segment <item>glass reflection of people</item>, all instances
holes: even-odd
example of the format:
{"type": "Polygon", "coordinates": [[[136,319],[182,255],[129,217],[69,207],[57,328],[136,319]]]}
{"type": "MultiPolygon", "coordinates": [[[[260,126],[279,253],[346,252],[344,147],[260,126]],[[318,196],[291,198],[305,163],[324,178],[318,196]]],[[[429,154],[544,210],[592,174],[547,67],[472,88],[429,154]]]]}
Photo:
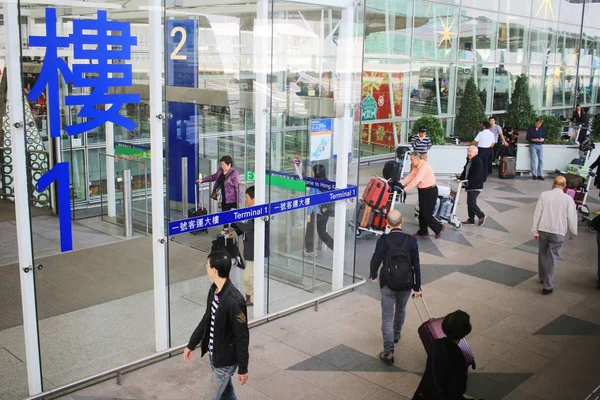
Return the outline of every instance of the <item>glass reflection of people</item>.
{"type": "MultiPolygon", "coordinates": [[[[327,231],[327,224],[329,216],[327,212],[324,213],[319,206],[310,206],[307,210],[308,214],[307,219],[308,224],[307,225],[305,237],[305,255],[309,257],[313,256],[314,246],[314,225],[316,221],[317,236],[324,242],[326,246],[333,250],[334,245],[334,241],[327,231]]],[[[327,180],[325,166],[321,164],[317,164],[313,166],[312,173],[313,177],[320,180],[327,180]]],[[[323,191],[312,186],[309,191],[309,195],[319,194],[323,191]]]]}
{"type": "Polygon", "coordinates": [[[238,189],[240,181],[240,176],[237,170],[233,169],[233,159],[229,156],[223,156],[220,160],[220,167],[214,174],[204,177],[200,177],[197,183],[215,182],[211,196],[212,200],[217,200],[221,211],[227,211],[238,207],[238,189]]]}

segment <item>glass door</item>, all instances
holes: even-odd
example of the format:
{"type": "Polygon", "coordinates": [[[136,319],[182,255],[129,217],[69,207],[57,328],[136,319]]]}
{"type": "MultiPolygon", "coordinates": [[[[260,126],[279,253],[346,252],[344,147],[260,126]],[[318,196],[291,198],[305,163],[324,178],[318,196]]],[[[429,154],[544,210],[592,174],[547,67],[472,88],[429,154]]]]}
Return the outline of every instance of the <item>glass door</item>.
{"type": "MultiPolygon", "coordinates": [[[[90,8],[82,1],[76,8],[67,6],[57,7],[50,1],[20,7],[22,46],[22,60],[42,68],[45,72],[37,75],[26,93],[25,110],[33,104],[48,106],[49,124],[26,124],[28,149],[40,137],[51,137],[41,150],[63,155],[59,164],[56,156],[46,171],[36,171],[33,161],[29,166],[33,182],[30,192],[30,207],[37,309],[39,324],[39,339],[44,390],[63,385],[150,355],[155,352],[153,293],[152,244],[150,237],[137,235],[125,237],[122,229],[115,231],[113,226],[99,217],[74,220],[70,206],[85,207],[88,203],[90,184],[87,171],[85,132],[101,132],[108,121],[125,126],[130,130],[147,129],[147,120],[145,125],[133,120],[127,110],[128,103],[148,102],[139,96],[139,86],[148,86],[148,80],[136,82],[138,96],[126,83],[136,70],[147,77],[150,51],[145,40],[149,32],[147,15],[137,12],[135,22],[128,19],[132,11],[139,11],[124,1],[107,2],[104,9],[97,9],[97,2],[90,8]],[[56,213],[41,214],[36,193],[58,199],[55,205],[56,213]],[[99,51],[96,34],[109,39],[110,48],[99,51]]],[[[135,169],[137,165],[128,165],[124,168],[135,169]]],[[[106,146],[99,149],[106,154],[106,146]]]]}

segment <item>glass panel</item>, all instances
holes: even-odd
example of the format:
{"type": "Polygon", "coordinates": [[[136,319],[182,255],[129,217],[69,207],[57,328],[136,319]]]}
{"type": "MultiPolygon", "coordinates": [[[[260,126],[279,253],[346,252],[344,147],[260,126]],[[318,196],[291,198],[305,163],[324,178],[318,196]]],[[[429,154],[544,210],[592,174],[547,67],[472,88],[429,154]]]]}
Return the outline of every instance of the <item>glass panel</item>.
{"type": "Polygon", "coordinates": [[[554,68],[546,68],[530,66],[529,71],[529,85],[530,97],[533,105],[536,110],[540,110],[551,106],[553,86],[554,68]]]}
{"type": "Polygon", "coordinates": [[[412,118],[424,115],[440,115],[447,114],[449,110],[448,105],[450,98],[449,94],[454,83],[454,77],[449,64],[418,63],[414,62],[411,64],[410,85],[411,90],[410,105],[410,117],[412,118]]]}
{"type": "Polygon", "coordinates": [[[536,20],[532,20],[531,23],[530,62],[533,64],[555,64],[555,56],[557,33],[558,27],[556,23],[536,20]]]}
{"type": "Polygon", "coordinates": [[[531,14],[532,0],[511,1],[504,1],[500,0],[499,3],[499,10],[502,12],[521,16],[525,17],[529,17],[531,14]]]}
{"type": "Polygon", "coordinates": [[[512,93],[513,93],[517,78],[523,71],[524,67],[520,65],[504,65],[502,64],[495,68],[494,90],[493,111],[502,111],[507,109],[512,93]]]}
{"type": "Polygon", "coordinates": [[[500,14],[500,22],[498,26],[498,48],[496,61],[502,63],[524,63],[529,41],[529,18],[525,18],[500,14]]]}
{"type": "Polygon", "coordinates": [[[413,11],[413,0],[407,0],[393,1],[385,0],[367,1],[364,53],[365,57],[406,58],[410,57],[412,41],[413,11]]]}
{"type": "Polygon", "coordinates": [[[571,25],[559,24],[559,35],[557,41],[557,54],[555,62],[558,64],[565,66],[576,66],[578,57],[579,45],[580,27],[571,25]]]}
{"type": "MultiPolygon", "coordinates": [[[[35,271],[36,291],[40,336],[42,374],[46,384],[44,390],[52,389],[150,355],[155,351],[152,263],[152,242],[137,232],[130,238],[125,238],[123,230],[100,218],[99,202],[92,203],[87,200],[91,191],[95,196],[102,179],[98,175],[98,151],[106,152],[104,117],[118,124],[124,121],[107,112],[106,99],[101,97],[118,90],[118,95],[141,93],[140,87],[148,87],[148,78],[132,82],[133,86],[115,80],[127,81],[131,71],[148,70],[149,50],[144,39],[149,35],[147,13],[136,13],[135,25],[123,17],[139,7],[126,1],[106,2],[106,10],[83,6],[54,8],[54,2],[22,5],[22,54],[36,54],[29,70],[30,95],[37,80],[45,95],[32,100],[40,110],[46,103],[49,110],[57,104],[56,115],[50,115],[50,122],[59,121],[60,139],[42,140],[49,136],[47,123],[35,124],[36,129],[28,132],[28,139],[41,151],[52,152],[68,166],[66,173],[55,176],[59,183],[55,188],[59,196],[71,197],[70,209],[72,218],[91,217],[86,219],[69,221],[72,228],[72,252],[68,246],[61,247],[61,239],[66,239],[66,232],[59,229],[59,218],[69,217],[69,212],[55,213],[60,206],[49,192],[47,207],[54,212],[44,212],[37,201],[30,205],[32,230],[39,239],[33,242],[35,263],[44,267],[35,271]],[[112,31],[114,42],[107,60],[100,57],[90,35],[112,31]],[[57,43],[46,36],[46,32],[54,30],[69,45],[57,50],[65,64],[61,71],[54,67],[59,60],[48,43],[57,43]],[[136,58],[113,63],[120,49],[134,54],[136,58]],[[77,135],[67,135],[67,128],[86,123],[77,135]],[[130,47],[120,41],[128,35],[136,38],[137,44],[130,47]],[[59,78],[60,87],[47,87],[45,79],[59,78]],[[63,82],[66,65],[73,71],[74,77],[63,82]],[[130,27],[130,33],[121,26],[107,25],[120,20],[130,27]],[[39,75],[43,63],[49,70],[49,76],[39,75]],[[97,148],[88,154],[88,145],[93,145],[97,148]],[[90,157],[93,171],[88,175],[90,157]],[[67,192],[63,193],[62,184],[65,180],[67,192]],[[87,52],[82,60],[81,47],[87,52]],[[104,11],[107,21],[102,21],[104,11]],[[88,97],[92,92],[97,96],[88,97]]],[[[128,99],[119,110],[119,115],[132,120],[137,125],[134,129],[115,126],[115,140],[123,138],[116,133],[119,129],[141,131],[140,120],[133,117],[129,110],[136,107],[129,104],[133,99],[128,99]]],[[[134,190],[140,185],[134,165],[128,165],[132,170],[134,190]]],[[[49,165],[53,172],[62,171],[54,165],[49,165]]],[[[113,213],[120,214],[120,203],[113,213]]],[[[121,179],[117,186],[116,191],[124,184],[121,179]]],[[[36,169],[32,158],[30,169],[36,169]]],[[[34,176],[32,187],[38,184],[34,176]]]]}
{"type": "Polygon", "coordinates": [[[463,7],[470,7],[483,10],[489,10],[496,11],[498,8],[498,0],[462,0],[462,3],[461,3],[463,7]]]}
{"type": "Polygon", "coordinates": [[[452,6],[426,2],[422,1],[417,1],[415,11],[415,26],[413,33],[414,37],[413,42],[413,58],[424,59],[454,60],[456,57],[458,43],[459,8],[452,6]]]}
{"type": "Polygon", "coordinates": [[[460,63],[463,60],[475,62],[493,62],[495,59],[497,35],[497,22],[498,16],[496,13],[466,9],[463,9],[460,26],[460,37],[458,59],[460,63]]]}
{"type": "MultiPolygon", "coordinates": [[[[348,110],[347,103],[358,103],[360,97],[359,86],[362,63],[347,64],[344,48],[362,49],[362,36],[347,30],[348,21],[354,26],[362,26],[362,13],[357,8],[351,13],[341,8],[329,7],[313,8],[309,14],[303,11],[304,5],[300,2],[275,1],[273,5],[272,14],[273,31],[272,44],[273,51],[271,85],[272,98],[269,165],[271,170],[283,172],[291,167],[290,160],[295,156],[302,158],[305,176],[324,181],[336,181],[335,137],[341,135],[343,115],[348,110]],[[286,114],[295,118],[294,134],[305,138],[294,147],[288,150],[284,131],[291,129],[285,126],[286,114]],[[291,77],[301,90],[295,96],[283,91],[284,86],[280,82],[290,82],[291,77]],[[292,108],[284,105],[279,99],[304,106],[292,108]]],[[[268,260],[268,313],[275,312],[331,291],[333,258],[335,216],[316,206],[286,212],[278,215],[270,222],[270,256],[268,260]]],[[[297,197],[320,194],[323,190],[310,186],[306,192],[290,190],[271,183],[268,196],[270,203],[287,200],[287,207],[295,208],[297,197]]],[[[344,243],[347,260],[352,259],[354,250],[354,231],[345,229],[346,239],[344,243]]],[[[377,89],[382,93],[371,93],[378,99],[380,108],[386,102],[389,111],[389,81],[377,89]]],[[[345,284],[353,281],[353,262],[346,262],[345,284]]],[[[394,24],[405,24],[403,16],[389,13],[394,22],[388,22],[392,31],[394,24]]],[[[356,179],[356,166],[347,175],[356,179]]],[[[372,18],[385,21],[384,13],[372,18]]],[[[353,215],[353,207],[349,207],[348,216],[353,215]]],[[[406,45],[401,42],[389,46],[406,45]]],[[[348,157],[347,149],[342,156],[348,157]]]]}
{"type": "Polygon", "coordinates": [[[533,0],[532,17],[535,18],[547,21],[551,21],[555,22],[558,21],[559,11],[559,6],[560,0],[533,0]]]}
{"type": "Polygon", "coordinates": [[[463,66],[462,68],[458,68],[457,75],[456,108],[458,111],[462,100],[467,82],[472,76],[475,80],[480,93],[480,97],[485,109],[490,112],[492,108],[492,101],[494,81],[494,65],[490,64],[478,64],[473,66],[472,70],[470,66],[463,66]]]}
{"type": "MultiPolygon", "coordinates": [[[[560,22],[565,23],[574,24],[580,26],[582,21],[583,6],[583,2],[560,1],[560,22]]],[[[586,8],[589,6],[586,4],[586,8]]]]}
{"type": "Polygon", "coordinates": [[[592,0],[588,0],[585,5],[584,20],[584,26],[593,28],[597,28],[597,16],[600,15],[600,3],[595,2],[592,0]]]}

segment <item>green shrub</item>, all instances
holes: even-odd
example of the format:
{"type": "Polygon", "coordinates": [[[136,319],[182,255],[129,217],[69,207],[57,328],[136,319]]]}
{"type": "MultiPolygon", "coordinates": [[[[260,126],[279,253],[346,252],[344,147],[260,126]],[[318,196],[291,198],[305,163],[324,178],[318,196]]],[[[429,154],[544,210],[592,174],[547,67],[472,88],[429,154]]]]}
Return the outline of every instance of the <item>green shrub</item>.
{"type": "Polygon", "coordinates": [[[458,111],[456,117],[454,124],[454,133],[461,140],[469,142],[473,140],[477,132],[481,130],[482,122],[487,119],[485,113],[485,109],[481,100],[480,93],[475,84],[475,80],[472,76],[466,83],[465,91],[458,111]]]}
{"type": "Polygon", "coordinates": [[[515,85],[515,89],[511,97],[505,116],[505,120],[506,124],[516,129],[525,130],[529,127],[534,124],[536,117],[535,111],[530,99],[528,83],[528,77],[522,74],[518,77],[515,85]]]}
{"type": "Polygon", "coordinates": [[[423,128],[427,129],[428,133],[427,134],[431,139],[433,145],[441,145],[445,144],[445,132],[441,123],[440,120],[432,116],[424,116],[415,121],[412,128],[412,134],[418,134],[419,130],[423,128]]]}
{"type": "Polygon", "coordinates": [[[550,144],[562,144],[563,140],[561,139],[562,135],[563,125],[559,118],[551,115],[542,115],[543,123],[543,127],[546,133],[546,139],[545,143],[550,144]]]}

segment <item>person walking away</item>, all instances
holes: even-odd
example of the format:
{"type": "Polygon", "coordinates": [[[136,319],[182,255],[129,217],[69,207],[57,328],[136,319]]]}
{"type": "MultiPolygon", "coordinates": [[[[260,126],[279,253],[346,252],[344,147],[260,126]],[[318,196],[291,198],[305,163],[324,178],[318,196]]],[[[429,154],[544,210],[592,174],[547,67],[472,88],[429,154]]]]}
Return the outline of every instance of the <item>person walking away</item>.
{"type": "Polygon", "coordinates": [[[238,208],[238,189],[240,182],[240,176],[238,171],[233,168],[233,159],[229,156],[223,156],[220,160],[220,167],[214,174],[204,177],[201,176],[197,183],[216,182],[211,193],[211,198],[218,201],[219,207],[223,211],[228,211],[232,209],[238,208]]]}
{"type": "Polygon", "coordinates": [[[463,354],[458,343],[472,331],[469,314],[461,310],[457,310],[447,315],[442,322],[442,329],[446,337],[434,340],[431,344],[426,363],[426,368],[419,385],[412,400],[463,400],[467,388],[468,368],[463,354]]]}
{"type": "Polygon", "coordinates": [[[493,154],[489,161],[488,166],[488,174],[492,174],[492,168],[493,162],[497,161],[500,156],[501,147],[503,147],[499,145],[500,143],[500,136],[502,133],[502,128],[496,124],[496,120],[493,116],[488,119],[490,126],[490,130],[494,135],[494,139],[493,154]]]}
{"type": "Polygon", "coordinates": [[[488,174],[488,169],[489,161],[492,156],[493,148],[495,144],[494,139],[494,134],[490,129],[490,125],[489,121],[483,121],[482,126],[483,130],[479,132],[471,144],[478,147],[478,152],[479,156],[483,162],[484,167],[484,173],[483,182],[486,182],[488,174]]]}
{"type": "Polygon", "coordinates": [[[538,200],[534,213],[532,231],[535,239],[539,241],[538,264],[538,272],[540,280],[543,284],[543,295],[553,293],[553,282],[555,270],[567,232],[571,233],[571,238],[577,235],[577,214],[575,205],[572,198],[563,191],[566,186],[566,179],[562,176],[558,176],[553,180],[552,190],[543,192],[538,200]]]}
{"type": "Polygon", "coordinates": [[[387,216],[387,221],[390,228],[390,232],[381,236],[377,241],[375,250],[370,263],[370,279],[377,283],[379,267],[382,266],[379,276],[381,295],[383,350],[379,355],[380,359],[390,365],[394,363],[394,345],[399,342],[406,314],[406,306],[412,290],[416,298],[421,295],[421,274],[418,245],[416,239],[402,231],[403,218],[399,210],[391,210],[387,216]]]}
{"type": "MultiPolygon", "coordinates": [[[[334,241],[327,231],[327,225],[329,217],[329,209],[327,212],[323,212],[322,208],[318,206],[309,206],[307,209],[307,224],[305,236],[305,257],[312,257],[315,248],[314,235],[314,224],[317,223],[317,233],[320,239],[333,251],[334,241]]],[[[325,165],[320,164],[313,165],[312,176],[317,179],[327,181],[325,165]]],[[[323,191],[312,186],[309,191],[309,195],[319,194],[323,191]]]]}
{"type": "Polygon", "coordinates": [[[467,161],[462,173],[459,178],[460,181],[467,180],[466,186],[467,198],[468,219],[462,223],[465,225],[475,225],[475,215],[478,219],[478,225],[481,226],[485,223],[485,215],[477,205],[477,199],[483,189],[483,179],[485,167],[481,159],[478,155],[478,150],[477,146],[472,145],[468,147],[467,156],[467,161]]]}
{"type": "MultiPolygon", "coordinates": [[[[243,222],[239,222],[232,224],[232,228],[236,229],[236,233],[243,235],[243,255],[245,262],[246,260],[243,278],[246,292],[246,306],[253,306],[254,294],[254,244],[255,240],[254,231],[254,220],[250,220],[243,222]]],[[[255,205],[255,186],[251,186],[246,189],[245,196],[245,202],[247,207],[251,207],[255,205]]],[[[264,257],[269,257],[270,255],[269,236],[269,221],[265,222],[264,257]]]]}
{"type": "Polygon", "coordinates": [[[408,191],[415,187],[418,187],[419,216],[419,230],[412,236],[429,236],[428,228],[431,228],[434,232],[436,240],[440,237],[445,226],[438,221],[433,214],[438,196],[438,190],[434,173],[427,161],[423,160],[421,154],[416,152],[411,154],[411,163],[412,167],[411,171],[406,178],[398,184],[403,190],[408,191]]]}
{"type": "Polygon", "coordinates": [[[543,121],[542,117],[538,117],[534,125],[528,128],[527,132],[526,139],[530,144],[531,167],[532,179],[536,180],[545,180],[543,177],[543,145],[546,138],[546,134],[544,128],[542,127],[543,121]]]}
{"type": "Polygon", "coordinates": [[[209,290],[206,310],[202,319],[192,334],[183,354],[184,360],[188,362],[193,360],[193,353],[199,344],[201,348],[201,357],[208,352],[212,372],[210,394],[209,398],[213,400],[235,400],[236,396],[232,382],[232,377],[237,369],[239,382],[243,385],[248,381],[249,339],[249,333],[247,321],[247,311],[244,299],[241,293],[234,287],[229,278],[232,263],[230,257],[224,252],[216,252],[209,254],[206,264],[207,275],[213,283],[209,290]]]}
{"type": "Polygon", "coordinates": [[[422,159],[427,160],[427,153],[432,147],[432,143],[431,138],[427,136],[427,128],[420,128],[418,134],[412,136],[410,141],[413,149],[413,152],[417,152],[422,154],[422,159]]]}

